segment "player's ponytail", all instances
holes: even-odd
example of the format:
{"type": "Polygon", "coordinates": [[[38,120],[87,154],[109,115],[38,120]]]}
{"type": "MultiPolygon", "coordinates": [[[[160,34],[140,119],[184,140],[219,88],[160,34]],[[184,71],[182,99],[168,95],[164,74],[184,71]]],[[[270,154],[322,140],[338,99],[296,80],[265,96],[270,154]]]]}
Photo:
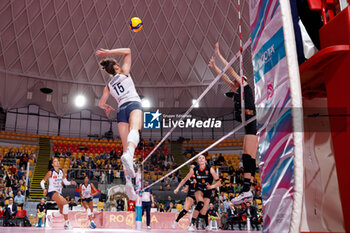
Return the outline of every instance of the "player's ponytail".
{"type": "Polygon", "coordinates": [[[112,75],[115,75],[116,73],[115,68],[114,70],[114,65],[119,65],[119,64],[115,59],[109,58],[107,59],[103,59],[100,63],[100,64],[102,68],[103,69],[108,73],[112,75]]]}

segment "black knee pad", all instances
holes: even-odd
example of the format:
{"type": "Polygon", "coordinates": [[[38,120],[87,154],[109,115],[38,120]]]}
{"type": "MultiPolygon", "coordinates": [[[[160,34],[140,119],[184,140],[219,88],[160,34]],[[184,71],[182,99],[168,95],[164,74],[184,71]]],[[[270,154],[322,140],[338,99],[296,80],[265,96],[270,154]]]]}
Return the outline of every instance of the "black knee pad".
{"type": "Polygon", "coordinates": [[[204,206],[204,202],[200,201],[199,201],[196,206],[195,209],[195,210],[200,211],[204,206]]]}
{"type": "Polygon", "coordinates": [[[250,173],[252,172],[251,163],[252,165],[251,160],[252,159],[251,156],[249,154],[243,154],[242,157],[243,166],[244,170],[244,173],[250,173]]]}
{"type": "Polygon", "coordinates": [[[183,215],[186,215],[188,211],[184,209],[180,212],[183,212],[183,215]]]}

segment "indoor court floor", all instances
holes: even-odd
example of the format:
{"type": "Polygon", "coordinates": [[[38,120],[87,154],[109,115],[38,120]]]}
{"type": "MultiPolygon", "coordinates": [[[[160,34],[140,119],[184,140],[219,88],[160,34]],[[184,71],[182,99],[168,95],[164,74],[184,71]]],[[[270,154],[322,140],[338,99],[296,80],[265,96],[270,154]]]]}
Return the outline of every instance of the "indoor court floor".
{"type": "MultiPolygon", "coordinates": [[[[188,232],[187,230],[183,230],[163,229],[153,229],[149,230],[145,229],[138,231],[139,230],[123,229],[90,229],[78,228],[74,228],[71,230],[67,230],[56,228],[43,228],[25,227],[27,228],[19,227],[0,227],[0,232],[3,233],[33,233],[46,232],[55,233],[68,232],[83,233],[87,232],[100,233],[108,232],[127,233],[151,232],[156,233],[163,233],[166,231],[173,233],[188,232]]],[[[215,232],[235,233],[256,232],[260,232],[258,231],[253,231],[221,230],[215,230],[211,232],[215,232]]],[[[196,232],[209,232],[211,231],[200,230],[194,231],[196,232]]]]}

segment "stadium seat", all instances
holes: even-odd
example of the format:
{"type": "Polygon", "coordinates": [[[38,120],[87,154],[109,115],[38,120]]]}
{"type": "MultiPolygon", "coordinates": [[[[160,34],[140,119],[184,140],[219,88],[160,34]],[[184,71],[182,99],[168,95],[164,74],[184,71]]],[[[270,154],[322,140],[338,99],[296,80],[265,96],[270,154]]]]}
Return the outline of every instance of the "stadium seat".
{"type": "Polygon", "coordinates": [[[97,207],[99,211],[103,210],[104,212],[104,202],[98,202],[97,205],[97,207]]]}
{"type": "Polygon", "coordinates": [[[179,213],[182,209],[182,204],[176,204],[176,208],[179,213]]]}
{"type": "Polygon", "coordinates": [[[16,218],[25,218],[27,214],[27,211],[25,210],[18,210],[16,214],[16,218]]]}

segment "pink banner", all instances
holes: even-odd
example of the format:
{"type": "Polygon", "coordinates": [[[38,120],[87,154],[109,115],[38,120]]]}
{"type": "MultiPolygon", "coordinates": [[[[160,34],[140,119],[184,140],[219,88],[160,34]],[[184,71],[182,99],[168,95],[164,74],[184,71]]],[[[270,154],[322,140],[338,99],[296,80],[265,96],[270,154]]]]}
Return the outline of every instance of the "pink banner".
{"type": "MultiPolygon", "coordinates": [[[[136,229],[135,216],[136,212],[113,212],[103,211],[105,212],[94,213],[94,221],[97,227],[98,228],[121,229],[136,229]]],[[[160,213],[151,213],[151,229],[169,229],[179,213],[160,213]]],[[[70,224],[74,228],[89,228],[89,221],[87,215],[85,211],[70,211],[68,215],[70,224]]],[[[188,214],[181,219],[178,225],[177,229],[187,229],[189,225],[190,221],[190,215],[188,214]]],[[[53,218],[52,223],[52,228],[63,228],[64,222],[63,216],[59,217],[53,218]]],[[[142,218],[142,223],[143,228],[146,228],[146,219],[145,214],[142,218]]]]}

